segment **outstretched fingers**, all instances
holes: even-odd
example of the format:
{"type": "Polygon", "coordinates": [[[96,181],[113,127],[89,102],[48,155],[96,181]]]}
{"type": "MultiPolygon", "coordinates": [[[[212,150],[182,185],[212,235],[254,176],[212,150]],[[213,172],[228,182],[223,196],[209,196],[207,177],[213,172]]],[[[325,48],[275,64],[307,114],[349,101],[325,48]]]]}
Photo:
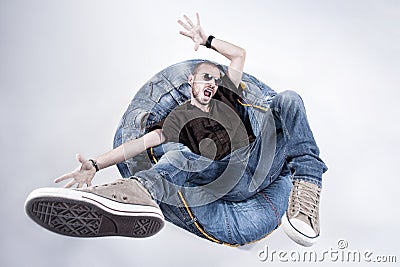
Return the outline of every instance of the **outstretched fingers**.
{"type": "Polygon", "coordinates": [[[68,179],[74,178],[75,174],[74,172],[70,173],[69,173],[59,177],[54,180],[54,183],[58,183],[64,181],[68,179]]]}
{"type": "Polygon", "coordinates": [[[194,50],[197,51],[200,45],[200,42],[195,42],[194,50]]]}
{"type": "MultiPolygon", "coordinates": [[[[64,185],[64,188],[70,188],[76,184],[78,182],[74,179],[72,179],[72,180],[68,182],[68,183],[64,185]]],[[[78,187],[79,189],[79,185],[78,183],[78,187]]]]}
{"type": "Polygon", "coordinates": [[[179,31],[180,34],[190,38],[192,38],[192,34],[188,33],[189,32],[179,31]]]}
{"type": "Polygon", "coordinates": [[[196,13],[197,25],[198,26],[200,26],[200,18],[199,13],[196,13]]]}
{"type": "Polygon", "coordinates": [[[184,15],[184,17],[188,24],[192,27],[195,25],[193,23],[188,16],[187,18],[187,15],[184,15]]]}
{"type": "Polygon", "coordinates": [[[196,24],[194,24],[190,18],[186,15],[183,16],[186,21],[186,23],[181,20],[178,20],[178,23],[187,31],[179,31],[180,34],[185,36],[191,38],[195,44],[194,49],[196,51],[198,50],[199,46],[205,42],[204,35],[205,35],[200,25],[200,17],[198,13],[196,13],[196,24]]]}
{"type": "Polygon", "coordinates": [[[86,159],[80,154],[76,154],[76,159],[82,164],[86,162],[86,159]]]}
{"type": "Polygon", "coordinates": [[[91,184],[91,180],[93,179],[95,171],[93,170],[93,166],[81,155],[80,154],[76,154],[76,158],[80,164],[79,165],[74,171],[66,174],[55,179],[54,182],[57,183],[70,179],[70,181],[63,187],[69,188],[75,185],[76,183],[78,188],[83,187],[86,183],[89,187],[91,184]]]}
{"type": "Polygon", "coordinates": [[[178,22],[185,30],[190,31],[191,29],[192,28],[187,25],[187,24],[180,20],[178,20],[178,22]]]}

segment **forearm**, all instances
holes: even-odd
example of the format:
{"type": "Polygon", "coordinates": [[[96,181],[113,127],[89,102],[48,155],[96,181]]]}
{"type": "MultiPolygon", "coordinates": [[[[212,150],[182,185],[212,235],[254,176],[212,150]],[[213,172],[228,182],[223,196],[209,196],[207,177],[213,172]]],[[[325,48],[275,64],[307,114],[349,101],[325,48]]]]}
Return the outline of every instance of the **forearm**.
{"type": "Polygon", "coordinates": [[[231,61],[236,64],[237,68],[243,70],[244,62],[246,54],[246,53],[245,49],[235,45],[223,40],[217,38],[213,38],[211,42],[211,47],[219,53],[224,56],[231,61]]]}
{"type": "Polygon", "coordinates": [[[122,162],[129,158],[133,157],[139,154],[145,150],[144,142],[144,138],[142,136],[141,138],[135,139],[127,142],[110,151],[107,152],[94,159],[97,164],[99,169],[104,169],[108,167],[122,162]]]}
{"type": "Polygon", "coordinates": [[[225,41],[215,38],[211,42],[211,48],[213,49],[230,60],[230,64],[228,70],[228,75],[236,87],[238,86],[241,80],[245,61],[246,53],[245,49],[225,41]]]}
{"type": "Polygon", "coordinates": [[[103,169],[116,164],[120,163],[137,155],[145,151],[147,148],[159,145],[165,141],[165,139],[162,133],[161,129],[151,132],[141,137],[124,143],[118,147],[96,158],[95,160],[97,163],[99,169],[103,169]]]}

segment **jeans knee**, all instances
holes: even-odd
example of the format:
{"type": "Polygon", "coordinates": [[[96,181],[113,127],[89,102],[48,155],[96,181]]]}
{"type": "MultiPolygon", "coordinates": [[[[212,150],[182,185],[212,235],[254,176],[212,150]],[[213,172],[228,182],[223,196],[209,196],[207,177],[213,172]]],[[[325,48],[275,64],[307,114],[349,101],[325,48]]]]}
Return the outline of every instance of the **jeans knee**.
{"type": "Polygon", "coordinates": [[[181,150],[171,150],[169,151],[168,151],[161,157],[160,162],[166,161],[171,162],[181,162],[184,157],[181,150]]]}
{"type": "Polygon", "coordinates": [[[301,96],[296,92],[291,90],[287,90],[277,94],[275,101],[276,100],[278,106],[283,107],[290,107],[292,110],[292,108],[301,107],[304,105],[301,96]]]}
{"type": "Polygon", "coordinates": [[[290,102],[294,101],[298,102],[298,101],[302,102],[302,98],[301,97],[297,92],[291,90],[287,90],[277,94],[280,95],[281,95],[284,101],[290,101],[290,102]]]}
{"type": "Polygon", "coordinates": [[[174,147],[176,149],[171,149],[171,147],[163,154],[159,162],[163,162],[165,161],[171,163],[175,165],[182,165],[191,160],[196,160],[199,156],[193,153],[190,149],[183,145],[176,143],[179,145],[174,147]]]}

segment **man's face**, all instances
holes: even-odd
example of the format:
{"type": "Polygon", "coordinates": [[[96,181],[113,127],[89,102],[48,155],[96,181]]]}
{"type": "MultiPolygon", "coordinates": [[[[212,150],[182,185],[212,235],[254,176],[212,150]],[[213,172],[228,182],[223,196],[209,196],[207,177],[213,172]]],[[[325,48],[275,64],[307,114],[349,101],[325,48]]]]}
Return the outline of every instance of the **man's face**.
{"type": "Polygon", "coordinates": [[[215,94],[218,88],[216,79],[220,80],[220,73],[218,68],[214,66],[206,64],[202,64],[198,69],[196,74],[190,75],[189,80],[190,85],[191,83],[192,91],[192,100],[203,106],[209,104],[212,98],[215,94]]]}

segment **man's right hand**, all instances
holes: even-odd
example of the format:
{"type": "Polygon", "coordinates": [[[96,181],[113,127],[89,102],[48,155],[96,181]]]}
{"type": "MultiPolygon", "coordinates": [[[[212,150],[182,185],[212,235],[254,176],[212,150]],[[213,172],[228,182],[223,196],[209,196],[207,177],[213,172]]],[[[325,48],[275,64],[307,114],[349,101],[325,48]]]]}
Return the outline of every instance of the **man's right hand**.
{"type": "Polygon", "coordinates": [[[72,179],[63,187],[68,188],[69,188],[77,184],[77,188],[81,188],[85,184],[88,186],[90,186],[93,179],[95,175],[96,171],[95,167],[93,166],[91,162],[85,159],[79,154],[77,154],[76,157],[80,164],[73,172],[66,174],[55,179],[54,182],[57,183],[64,181],[68,179],[72,179]]]}

